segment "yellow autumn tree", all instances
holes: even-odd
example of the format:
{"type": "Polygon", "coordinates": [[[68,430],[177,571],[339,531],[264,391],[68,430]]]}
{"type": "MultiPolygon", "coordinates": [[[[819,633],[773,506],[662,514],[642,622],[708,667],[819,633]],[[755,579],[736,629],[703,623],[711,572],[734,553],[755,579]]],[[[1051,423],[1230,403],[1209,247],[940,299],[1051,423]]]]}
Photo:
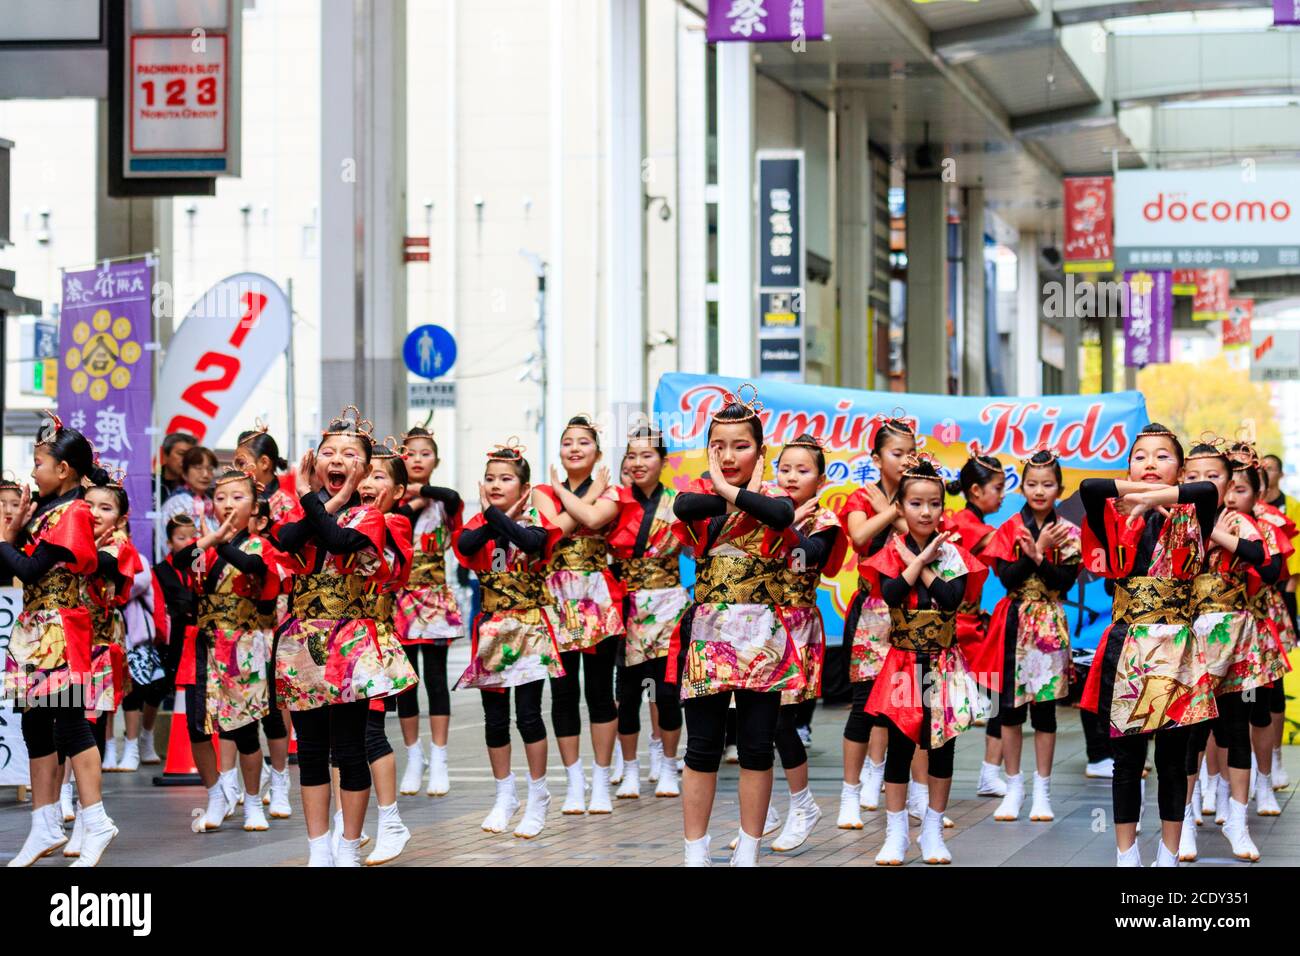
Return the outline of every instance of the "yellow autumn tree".
{"type": "Polygon", "coordinates": [[[1281,433],[1271,406],[1271,392],[1269,384],[1251,381],[1247,371],[1231,368],[1223,355],[1201,362],[1152,365],[1139,372],[1136,385],[1144,394],[1150,419],[1165,424],[1190,444],[1206,431],[1234,440],[1241,429],[1253,423],[1256,446],[1261,454],[1280,453],[1282,448],[1281,433]]]}

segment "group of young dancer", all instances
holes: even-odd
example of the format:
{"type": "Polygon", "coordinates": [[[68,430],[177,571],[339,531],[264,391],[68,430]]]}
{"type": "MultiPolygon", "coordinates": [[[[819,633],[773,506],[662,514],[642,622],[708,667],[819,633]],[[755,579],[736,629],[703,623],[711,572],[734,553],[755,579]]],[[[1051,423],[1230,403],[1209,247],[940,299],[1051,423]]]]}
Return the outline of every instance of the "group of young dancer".
{"type": "Polygon", "coordinates": [[[707,866],[718,771],[732,745],[739,768],[740,823],[729,862],[755,866],[764,836],[779,853],[803,846],[823,814],[810,789],[800,712],[821,693],[826,641],[817,588],[853,560],[860,580],[844,618],[844,660],[851,686],[837,827],[863,829],[863,811],[886,811],[879,865],[905,863],[916,818],[921,860],[944,864],[956,737],[982,722],[986,750],[976,793],[997,798],[996,821],[1019,820],[1050,821],[1057,710],[1076,678],[1064,601],[1082,570],[1107,579],[1115,610],[1083,686],[1090,775],[1111,777],[1118,864],[1135,865],[1149,739],[1154,738],[1161,832],[1157,866],[1197,859],[1196,827],[1213,811],[1236,858],[1258,860],[1246,818],[1253,789],[1259,815],[1279,813],[1282,678],[1297,635],[1286,585],[1296,532],[1251,445],[1204,437],[1187,451],[1163,425],[1147,425],[1131,444],[1127,480],[1083,480],[1081,525],[1057,512],[1065,487],[1058,457],[1046,447],[1011,465],[974,448],[953,481],[923,451],[905,412],[877,416],[868,439],[875,477],[834,510],[821,502],[827,463],[819,436],[805,433],[773,450],[766,445],[755,388],[727,395],[707,426],[707,473],[679,491],[664,484],[665,442],[648,420],[634,424],[624,440],[617,484],[602,463],[601,431],[589,415],[568,420],[548,482],[534,485],[524,448],[513,438],[487,452],[473,516],[455,490],[430,485],[439,449],[423,427],[380,443],[354,406],[332,421],[292,474],[264,425],[241,434],[231,467],[218,472],[207,448],[184,452],[185,497],[168,509],[166,558],[151,570],[129,541],[127,496],[80,434],[52,418],[37,437],[32,482],[0,484],[0,575],[21,581],[25,597],[6,657],[4,693],[19,702],[32,776],[32,829],[13,866],[59,851],[93,867],[118,832],[101,802],[101,772],[157,761],[151,734],[156,711],[172,687],[209,801],[192,816],[196,834],[220,829],[241,803],[247,832],[289,817],[288,727],[295,733],[310,866],[358,866],[372,789],[380,812],[368,866],[395,860],[411,837],[398,812],[398,794],[446,795],[450,691],[478,688],[495,795],[481,829],[531,839],[545,830],[551,803],[543,688],[566,782],[561,814],[604,815],[641,794],[640,740],[642,699],[650,689],[649,778],[657,798],[681,798],[686,865],[707,866]],[[447,552],[478,580],[482,605],[470,618],[449,582],[447,552]],[[511,698],[528,774],[523,803],[512,765],[511,698]],[[1016,474],[1024,505],[998,527],[988,524],[1016,474]],[[395,709],[407,755],[400,783],[384,720],[395,709]],[[106,749],[115,710],[126,712],[125,762],[106,749]],[[470,665],[450,683],[448,646],[467,637],[470,665]],[[789,795],[784,824],[771,794],[778,757],[789,795]],[[989,614],[980,605],[990,573],[1007,591],[989,614]],[[1024,781],[1023,727],[1034,728],[1032,787],[1024,781]],[[593,761],[589,778],[580,753],[584,699],[593,761]],[[428,701],[430,749],[421,746],[419,683],[428,701]],[[695,561],[694,590],[682,586],[682,556],[695,561]],[[964,497],[965,508],[945,510],[945,494],[964,497]]]}

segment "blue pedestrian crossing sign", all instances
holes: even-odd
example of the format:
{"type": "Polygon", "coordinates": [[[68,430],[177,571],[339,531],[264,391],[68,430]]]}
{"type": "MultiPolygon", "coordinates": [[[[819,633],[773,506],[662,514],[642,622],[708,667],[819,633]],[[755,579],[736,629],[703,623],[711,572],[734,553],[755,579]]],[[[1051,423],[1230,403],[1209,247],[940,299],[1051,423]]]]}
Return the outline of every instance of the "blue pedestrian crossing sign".
{"type": "Polygon", "coordinates": [[[418,327],[409,333],[404,342],[403,355],[406,366],[415,374],[428,379],[436,379],[448,373],[455,361],[457,352],[455,339],[449,331],[440,326],[430,324],[418,327]]]}

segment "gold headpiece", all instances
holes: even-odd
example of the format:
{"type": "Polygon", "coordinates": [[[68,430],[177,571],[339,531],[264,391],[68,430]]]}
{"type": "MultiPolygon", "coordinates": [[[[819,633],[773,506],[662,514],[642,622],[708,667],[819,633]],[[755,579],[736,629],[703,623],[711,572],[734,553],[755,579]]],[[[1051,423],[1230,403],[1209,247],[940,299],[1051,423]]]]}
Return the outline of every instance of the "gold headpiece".
{"type": "Polygon", "coordinates": [[[633,415],[630,421],[627,439],[629,443],[633,440],[648,437],[657,444],[661,439],[661,433],[649,416],[642,412],[633,415]]]}
{"type": "Polygon", "coordinates": [[[1247,441],[1238,441],[1226,455],[1233,471],[1240,471],[1250,469],[1257,469],[1261,467],[1262,462],[1254,445],[1247,441]]]}
{"type": "Polygon", "coordinates": [[[901,475],[906,478],[934,481],[943,485],[944,479],[938,473],[938,462],[933,456],[927,453],[922,452],[909,455],[904,458],[904,470],[901,475]],[[928,464],[935,473],[925,473],[918,470],[922,463],[928,464]]]}
{"type": "Polygon", "coordinates": [[[0,473],[0,489],[20,490],[21,486],[16,475],[7,468],[0,473]]]}
{"type": "Polygon", "coordinates": [[[64,424],[55,411],[47,409],[42,411],[42,422],[37,433],[36,443],[38,446],[52,443],[57,437],[58,433],[64,429],[64,424]]]}
{"type": "Polygon", "coordinates": [[[1209,446],[1213,451],[1192,452],[1186,455],[1185,461],[1222,457],[1227,458],[1228,456],[1226,447],[1227,443],[1225,439],[1207,430],[1203,432],[1195,444],[1209,446]]]}
{"type": "Polygon", "coordinates": [[[750,383],[744,383],[737,388],[735,393],[724,391],[722,397],[722,409],[712,415],[713,422],[719,421],[719,416],[722,410],[734,405],[739,406],[746,410],[747,414],[738,418],[729,418],[722,421],[727,424],[732,424],[756,418],[764,408],[763,404],[758,401],[757,387],[750,383]],[[746,388],[750,389],[750,398],[746,400],[743,393],[746,388]]]}
{"type": "Polygon", "coordinates": [[[906,410],[897,405],[888,416],[881,416],[881,427],[905,436],[915,438],[915,429],[905,420],[906,410]]]}
{"type": "Polygon", "coordinates": [[[237,471],[232,469],[214,482],[213,488],[226,484],[246,480],[250,482],[256,493],[260,494],[264,489],[264,485],[258,481],[254,473],[246,470],[237,471]]]}
{"type": "Polygon", "coordinates": [[[825,447],[824,440],[816,436],[809,435],[802,440],[798,439],[785,443],[784,448],[805,448],[824,453],[825,447]]]}
{"type": "Polygon", "coordinates": [[[521,444],[517,436],[510,436],[504,444],[495,444],[493,450],[487,453],[487,458],[496,460],[513,461],[521,460],[527,448],[521,444]]]}
{"type": "Polygon", "coordinates": [[[405,460],[407,456],[405,445],[399,443],[395,437],[390,435],[381,443],[377,443],[372,452],[372,460],[379,459],[395,459],[399,458],[405,460]]]}
{"type": "Polygon", "coordinates": [[[359,409],[354,405],[349,405],[333,420],[343,426],[338,429],[327,429],[322,432],[322,437],[336,436],[359,437],[374,445],[375,439],[373,433],[374,426],[372,422],[361,417],[359,409]]]}
{"type": "Polygon", "coordinates": [[[1034,448],[1027,457],[1021,459],[1022,465],[1026,467],[1031,466],[1039,467],[1046,466],[1050,466],[1059,462],[1060,457],[1053,449],[1049,443],[1044,441],[1034,448]],[[1049,456],[1049,460],[1045,462],[1033,462],[1034,457],[1044,452],[1049,456]]]}

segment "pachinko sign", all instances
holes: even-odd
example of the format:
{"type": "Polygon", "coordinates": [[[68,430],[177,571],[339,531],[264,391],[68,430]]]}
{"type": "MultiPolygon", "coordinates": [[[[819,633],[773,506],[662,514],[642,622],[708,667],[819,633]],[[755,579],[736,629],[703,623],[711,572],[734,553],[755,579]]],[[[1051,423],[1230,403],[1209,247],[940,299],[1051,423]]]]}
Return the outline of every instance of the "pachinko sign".
{"type": "MultiPolygon", "coordinates": [[[[915,428],[919,449],[935,456],[945,478],[954,479],[970,455],[972,443],[1004,464],[1007,493],[1001,512],[985,519],[994,526],[1018,511],[1025,501],[1018,493],[1022,460],[1046,445],[1060,457],[1065,488],[1062,500],[1075,494],[1084,477],[1124,477],[1129,449],[1138,431],[1148,421],[1143,396],[1137,391],[1092,396],[972,397],[873,392],[759,380],[760,417],[767,447],[768,479],[781,446],[807,431],[824,441],[828,478],[821,494],[822,505],[838,510],[856,489],[881,477],[871,457],[872,442],[884,419],[896,414],[915,428]]],[[[664,472],[665,484],[681,489],[707,469],[706,436],[711,417],[723,406],[723,395],[744,383],[739,379],[672,373],[660,378],[653,409],[669,453],[664,472]]],[[[845,611],[858,583],[852,554],[837,577],[824,581],[819,597],[828,636],[838,643],[845,611]]],[[[1001,588],[986,586],[984,604],[991,609],[1001,588]]],[[[948,508],[964,507],[963,499],[949,497],[948,508]]]]}

